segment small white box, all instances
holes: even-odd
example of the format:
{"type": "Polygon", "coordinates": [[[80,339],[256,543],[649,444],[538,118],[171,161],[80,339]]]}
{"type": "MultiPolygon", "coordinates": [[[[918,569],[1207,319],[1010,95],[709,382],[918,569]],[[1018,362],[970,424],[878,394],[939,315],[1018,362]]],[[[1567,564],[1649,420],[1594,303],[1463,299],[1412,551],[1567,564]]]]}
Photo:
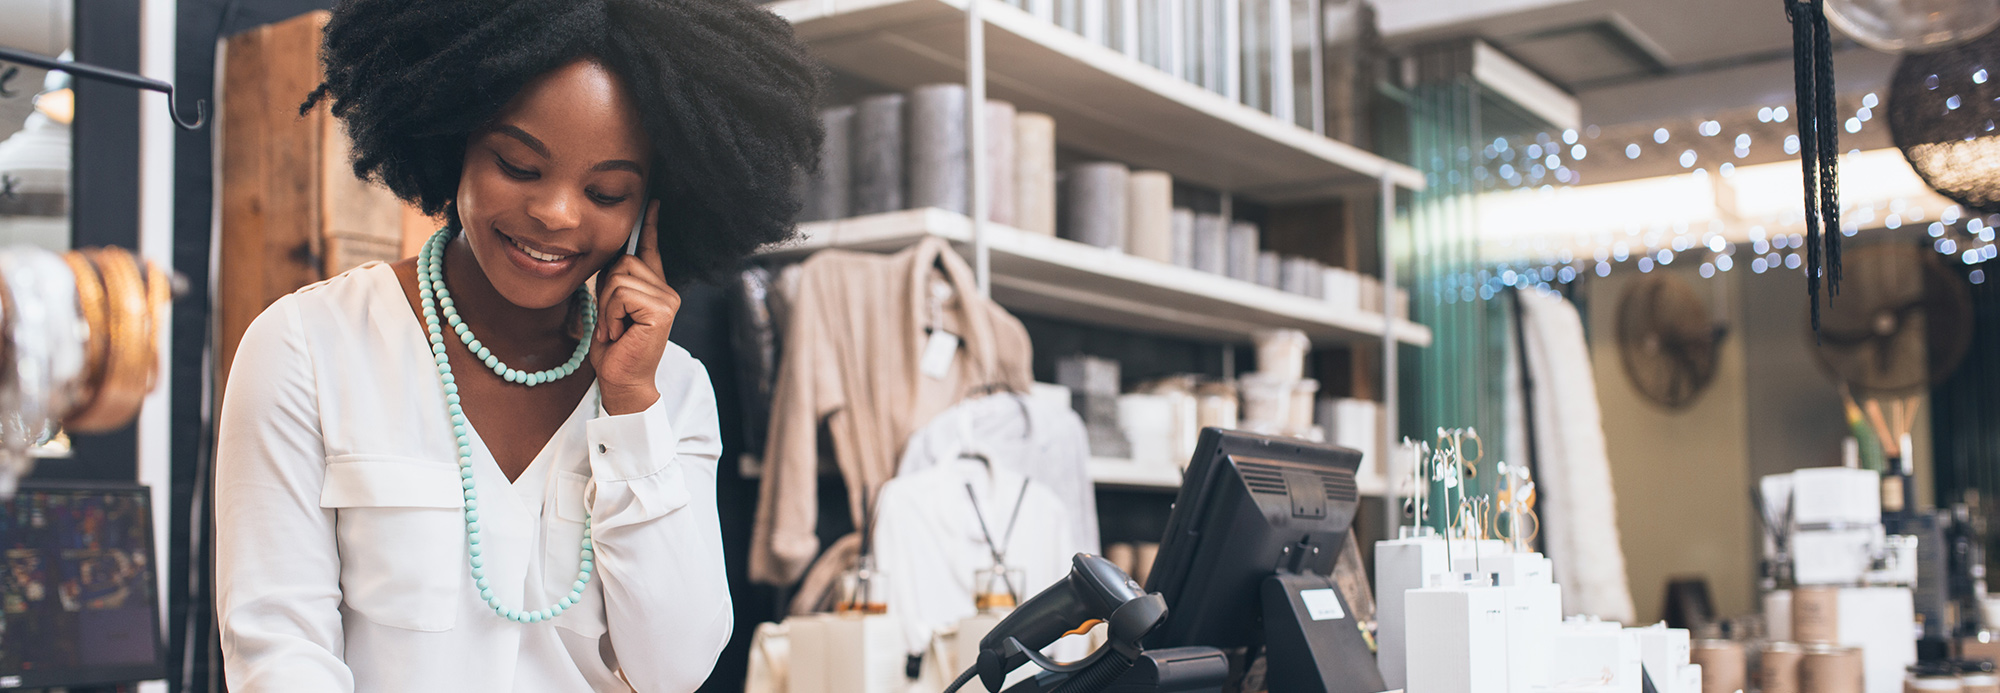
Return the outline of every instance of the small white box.
{"type": "Polygon", "coordinates": [[[1549,684],[1551,661],[1556,653],[1550,648],[1557,629],[1561,623],[1561,587],[1552,583],[1502,586],[1507,598],[1508,660],[1509,693],[1531,693],[1549,684]]]}
{"type": "Polygon", "coordinates": [[[1676,691],[1661,691],[1661,693],[1701,693],[1703,683],[1701,665],[1689,663],[1681,665],[1677,668],[1677,674],[1674,679],[1676,691]]]}
{"type": "Polygon", "coordinates": [[[1872,566],[1873,559],[1883,541],[1883,531],[1880,525],[1864,527],[1850,527],[1837,529],[1795,530],[1791,539],[1795,581],[1802,585],[1853,585],[1863,583],[1872,566]]]}
{"type": "Polygon", "coordinates": [[[1870,525],[1879,523],[1881,518],[1880,473],[1868,470],[1838,467],[1800,469],[1792,472],[1792,517],[1797,526],[1832,525],[1870,525]]]}
{"type": "Polygon", "coordinates": [[[1181,432],[1174,427],[1176,413],[1173,400],[1166,395],[1140,394],[1124,394],[1117,398],[1118,426],[1130,443],[1130,457],[1133,462],[1143,465],[1166,467],[1176,466],[1175,451],[1181,432]]]}
{"type": "Polygon", "coordinates": [[[1454,570],[1459,576],[1475,580],[1489,580],[1496,586],[1535,585],[1552,585],[1552,562],[1537,552],[1474,556],[1460,556],[1454,558],[1454,570]]]}
{"type": "Polygon", "coordinates": [[[1508,658],[1507,597],[1505,587],[1435,587],[1409,591],[1406,595],[1407,690],[1417,693],[1508,693],[1508,658]]]}
{"type": "Polygon", "coordinates": [[[1636,636],[1627,632],[1619,623],[1572,619],[1559,624],[1550,648],[1557,654],[1551,661],[1551,686],[1555,691],[1603,691],[1607,693],[1639,693],[1642,663],[1636,636]]]}
{"type": "MultiPolygon", "coordinates": [[[[1656,687],[1674,686],[1681,676],[1680,669],[1691,662],[1691,639],[1689,630],[1670,628],[1661,623],[1646,627],[1629,629],[1639,640],[1641,659],[1644,670],[1653,676],[1656,687]]],[[[1679,689],[1662,688],[1659,693],[1699,693],[1699,678],[1694,689],[1679,689]]]]}
{"type": "Polygon", "coordinates": [[[792,662],[788,679],[788,693],[901,693],[907,685],[905,670],[907,651],[899,621],[886,615],[854,616],[827,614],[790,617],[785,621],[791,628],[792,662]]]}
{"type": "Polygon", "coordinates": [[[1378,667],[1387,687],[1391,689],[1403,688],[1405,683],[1405,597],[1408,590],[1419,589],[1433,583],[1433,574],[1440,580],[1449,573],[1445,540],[1438,536],[1376,542],[1375,559],[1377,610],[1378,667]]]}

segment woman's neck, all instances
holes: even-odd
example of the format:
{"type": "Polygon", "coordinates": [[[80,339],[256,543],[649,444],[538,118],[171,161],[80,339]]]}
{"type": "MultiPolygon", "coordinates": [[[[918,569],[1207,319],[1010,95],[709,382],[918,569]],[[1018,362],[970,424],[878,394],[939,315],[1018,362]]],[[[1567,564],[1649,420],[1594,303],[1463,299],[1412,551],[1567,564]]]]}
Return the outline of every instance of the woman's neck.
{"type": "MultiPolygon", "coordinates": [[[[447,245],[444,260],[444,278],[458,313],[483,343],[511,363],[518,357],[540,361],[546,357],[561,361],[569,356],[567,344],[572,343],[569,332],[571,302],[567,301],[545,308],[527,308],[514,304],[495,288],[477,261],[464,235],[460,234],[447,245]]],[[[514,364],[520,368],[534,367],[529,363],[514,364]]]]}

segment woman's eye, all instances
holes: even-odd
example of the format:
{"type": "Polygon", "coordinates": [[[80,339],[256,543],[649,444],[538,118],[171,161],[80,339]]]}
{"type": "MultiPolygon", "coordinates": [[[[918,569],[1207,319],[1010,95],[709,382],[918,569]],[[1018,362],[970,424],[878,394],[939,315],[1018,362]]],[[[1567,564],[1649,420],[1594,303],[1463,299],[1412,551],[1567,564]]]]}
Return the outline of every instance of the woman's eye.
{"type": "Polygon", "coordinates": [[[499,167],[504,173],[513,178],[523,180],[530,180],[537,177],[536,172],[515,166],[510,163],[503,157],[496,157],[496,161],[499,167]]]}
{"type": "Polygon", "coordinates": [[[597,203],[604,206],[613,206],[626,200],[628,196],[611,196],[598,193],[593,190],[587,193],[597,203]]]}

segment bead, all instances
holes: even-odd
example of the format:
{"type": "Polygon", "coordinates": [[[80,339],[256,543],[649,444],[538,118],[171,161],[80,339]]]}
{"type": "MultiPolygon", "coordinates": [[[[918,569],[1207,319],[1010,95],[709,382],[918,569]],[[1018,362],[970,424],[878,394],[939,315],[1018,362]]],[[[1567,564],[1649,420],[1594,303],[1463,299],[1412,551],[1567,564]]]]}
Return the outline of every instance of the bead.
{"type": "Polygon", "coordinates": [[[475,510],[479,507],[476,500],[468,500],[464,506],[467,510],[475,510]]]}
{"type": "Polygon", "coordinates": [[[539,612],[540,620],[546,620],[551,619],[553,615],[550,609],[544,609],[539,612]]]}
{"type": "Polygon", "coordinates": [[[467,522],[476,522],[478,518],[478,513],[474,510],[468,510],[464,512],[467,522]]]}
{"type": "Polygon", "coordinates": [[[447,410],[454,423],[465,423],[462,410],[458,405],[448,405],[447,410]]]}
{"type": "Polygon", "coordinates": [[[480,530],[478,523],[475,521],[467,523],[467,531],[471,533],[478,533],[480,530]]]}
{"type": "Polygon", "coordinates": [[[565,596],[557,603],[563,608],[567,608],[574,605],[576,603],[571,596],[565,596]]]}
{"type": "Polygon", "coordinates": [[[444,373],[441,377],[443,383],[447,385],[455,387],[455,376],[450,373],[444,373]]]}
{"type": "Polygon", "coordinates": [[[480,598],[483,600],[492,600],[494,597],[493,593],[491,589],[482,589],[480,593],[480,598]]]}
{"type": "Polygon", "coordinates": [[[476,580],[475,581],[476,587],[482,590],[490,589],[490,585],[487,580],[483,576],[483,569],[474,569],[478,574],[475,575],[476,580]]]}
{"type": "Polygon", "coordinates": [[[461,479],[473,479],[473,471],[468,467],[461,468],[461,479]]]}
{"type": "Polygon", "coordinates": [[[472,489],[475,483],[470,479],[465,479],[462,485],[464,489],[472,489]]]}
{"type": "Polygon", "coordinates": [[[580,579],[573,584],[573,592],[581,593],[586,587],[586,583],[580,579]]]}
{"type": "Polygon", "coordinates": [[[475,339],[470,347],[475,352],[482,361],[492,358],[489,349],[475,339]]]}
{"type": "Polygon", "coordinates": [[[456,405],[461,403],[459,396],[455,394],[451,394],[446,396],[446,400],[448,404],[456,405]]]}
{"type": "Polygon", "coordinates": [[[482,557],[476,556],[472,556],[470,559],[470,565],[473,567],[483,567],[484,562],[482,557]]]}
{"type": "Polygon", "coordinates": [[[593,556],[593,550],[586,548],[579,552],[582,560],[589,561],[593,556]]]}
{"type": "Polygon", "coordinates": [[[594,562],[588,560],[580,562],[580,572],[594,572],[594,562]]]}
{"type": "Polygon", "coordinates": [[[481,557],[483,552],[478,541],[479,535],[475,533],[468,533],[468,554],[472,557],[481,557]]]}
{"type": "Polygon", "coordinates": [[[495,597],[491,597],[486,600],[489,606],[497,610],[501,607],[499,600],[495,597]]]}

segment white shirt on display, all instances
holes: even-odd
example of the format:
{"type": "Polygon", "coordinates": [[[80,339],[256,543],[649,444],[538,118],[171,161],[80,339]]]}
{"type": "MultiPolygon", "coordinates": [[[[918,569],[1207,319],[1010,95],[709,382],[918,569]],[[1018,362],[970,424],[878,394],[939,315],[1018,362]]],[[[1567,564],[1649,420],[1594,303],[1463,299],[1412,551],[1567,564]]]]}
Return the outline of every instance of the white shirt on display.
{"type": "Polygon", "coordinates": [[[692,691],[704,682],[734,625],[714,490],[720,445],[713,389],[703,366],[678,346],[669,345],[655,375],[661,399],[641,413],[608,417],[598,404],[595,385],[516,482],[510,483],[475,430],[471,438],[485,574],[500,601],[516,609],[544,609],[569,593],[577,575],[584,518],[591,517],[596,569],[580,603],[555,619],[527,625],[502,619],[479,597],[469,573],[461,483],[451,428],[429,345],[390,266],[373,262],[278,300],[252,323],[236,352],[219,421],[215,476],[217,600],[227,677],[231,691],[692,691]]]}

